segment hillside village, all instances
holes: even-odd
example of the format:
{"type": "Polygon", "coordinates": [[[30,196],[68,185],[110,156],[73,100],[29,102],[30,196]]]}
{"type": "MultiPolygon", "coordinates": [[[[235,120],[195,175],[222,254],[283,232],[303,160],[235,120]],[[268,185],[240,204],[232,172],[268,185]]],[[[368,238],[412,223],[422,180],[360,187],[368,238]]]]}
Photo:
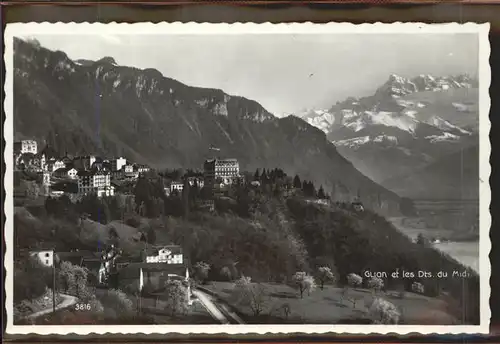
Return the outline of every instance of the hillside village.
{"type": "MultiPolygon", "coordinates": [[[[178,170],[168,170],[162,173],[153,170],[148,166],[133,163],[122,157],[112,158],[103,158],[91,155],[81,156],[59,155],[47,145],[39,151],[36,140],[23,140],[14,144],[15,179],[14,198],[17,206],[44,201],[46,210],[51,208],[50,204],[66,199],[73,204],[80,204],[89,198],[110,199],[119,195],[137,200],[137,183],[161,180],[161,191],[166,199],[183,199],[189,188],[190,195],[199,195],[191,208],[211,213],[241,200],[240,192],[242,188],[258,190],[262,187],[276,196],[291,197],[299,192],[308,197],[308,202],[327,206],[332,200],[321,187],[317,192],[312,182],[301,182],[299,177],[289,178],[281,169],[257,171],[252,175],[241,171],[237,159],[210,158],[205,161],[202,171],[188,171],[183,173],[178,170]]],[[[89,285],[94,288],[121,289],[125,286],[133,293],[161,293],[166,281],[181,281],[186,305],[192,305],[190,270],[200,270],[183,253],[183,246],[167,243],[154,243],[148,233],[139,232],[134,241],[146,242],[146,246],[138,246],[126,254],[116,241],[109,240],[105,243],[99,242],[95,250],[72,247],[63,247],[50,242],[38,242],[31,247],[20,247],[19,257],[35,258],[45,268],[52,269],[55,276],[68,263],[85,269],[89,285]]],[[[348,204],[356,211],[364,211],[361,202],[354,200],[348,204]]],[[[148,216],[147,203],[137,209],[139,214],[148,216]]],[[[82,213],[78,222],[86,221],[90,215],[82,213]]],[[[109,235],[120,236],[111,229],[109,235]]],[[[183,208],[181,213],[189,211],[183,208]]]]}

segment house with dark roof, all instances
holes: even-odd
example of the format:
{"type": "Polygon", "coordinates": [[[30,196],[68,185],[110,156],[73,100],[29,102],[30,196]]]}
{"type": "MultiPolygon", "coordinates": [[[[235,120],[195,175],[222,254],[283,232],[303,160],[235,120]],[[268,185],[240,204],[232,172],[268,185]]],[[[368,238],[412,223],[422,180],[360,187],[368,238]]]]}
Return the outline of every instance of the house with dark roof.
{"type": "Polygon", "coordinates": [[[56,177],[61,178],[77,179],[78,170],[76,168],[72,167],[63,167],[65,168],[60,168],[54,171],[53,175],[56,177]]]}
{"type": "Polygon", "coordinates": [[[98,258],[88,257],[83,257],[81,264],[81,266],[87,268],[89,272],[88,277],[89,282],[93,285],[104,285],[106,282],[106,272],[105,263],[102,259],[98,258]]]}
{"type": "Polygon", "coordinates": [[[62,252],[57,252],[55,253],[58,258],[60,262],[62,262],[66,261],[72,263],[70,264],[81,266],[82,262],[86,259],[93,259],[100,258],[100,254],[101,253],[84,250],[74,250],[76,251],[62,252]]]}
{"type": "Polygon", "coordinates": [[[131,263],[118,270],[118,282],[120,286],[127,286],[131,289],[142,292],[156,292],[162,290],[168,280],[180,280],[187,288],[188,298],[190,294],[189,279],[189,270],[185,264],[152,263],[131,263]]]}

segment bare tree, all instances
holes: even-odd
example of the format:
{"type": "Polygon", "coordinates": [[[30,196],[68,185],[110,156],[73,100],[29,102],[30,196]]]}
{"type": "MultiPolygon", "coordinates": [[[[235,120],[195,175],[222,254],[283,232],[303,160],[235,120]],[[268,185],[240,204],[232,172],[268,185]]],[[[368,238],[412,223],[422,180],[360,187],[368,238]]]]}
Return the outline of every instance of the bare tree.
{"type": "Polygon", "coordinates": [[[264,311],[269,299],[267,295],[267,291],[264,285],[260,283],[252,283],[250,277],[243,276],[235,282],[235,286],[234,291],[240,304],[248,306],[251,310],[254,316],[259,316],[264,311]]]}

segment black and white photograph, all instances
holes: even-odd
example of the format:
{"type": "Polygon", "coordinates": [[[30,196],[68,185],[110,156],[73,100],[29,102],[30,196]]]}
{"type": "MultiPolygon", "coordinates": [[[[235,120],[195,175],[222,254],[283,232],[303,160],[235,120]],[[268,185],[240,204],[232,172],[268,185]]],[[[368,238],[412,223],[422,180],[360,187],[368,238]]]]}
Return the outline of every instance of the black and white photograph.
{"type": "Polygon", "coordinates": [[[489,58],[488,24],[261,24],[121,24],[32,23],[6,25],[4,58],[6,66],[5,179],[6,302],[9,333],[266,333],[280,332],[405,333],[487,333],[489,324],[490,226],[489,58]]]}

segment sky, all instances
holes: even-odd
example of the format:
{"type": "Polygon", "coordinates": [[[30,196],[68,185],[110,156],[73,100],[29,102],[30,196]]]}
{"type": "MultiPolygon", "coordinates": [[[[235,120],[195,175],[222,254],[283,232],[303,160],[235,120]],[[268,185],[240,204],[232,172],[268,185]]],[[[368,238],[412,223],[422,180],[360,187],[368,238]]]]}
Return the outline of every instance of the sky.
{"type": "Polygon", "coordinates": [[[277,117],[285,113],[295,113],[307,108],[326,108],[350,96],[358,97],[370,95],[394,73],[406,77],[413,77],[420,74],[447,75],[466,73],[478,75],[478,37],[474,34],[434,34],[318,34],[278,35],[264,34],[226,35],[87,35],[79,37],[74,35],[33,35],[44,47],[54,50],[62,50],[72,59],[88,59],[95,60],[111,55],[119,65],[158,69],[163,75],[192,86],[222,89],[228,94],[242,96],[257,101],[277,117]]]}

